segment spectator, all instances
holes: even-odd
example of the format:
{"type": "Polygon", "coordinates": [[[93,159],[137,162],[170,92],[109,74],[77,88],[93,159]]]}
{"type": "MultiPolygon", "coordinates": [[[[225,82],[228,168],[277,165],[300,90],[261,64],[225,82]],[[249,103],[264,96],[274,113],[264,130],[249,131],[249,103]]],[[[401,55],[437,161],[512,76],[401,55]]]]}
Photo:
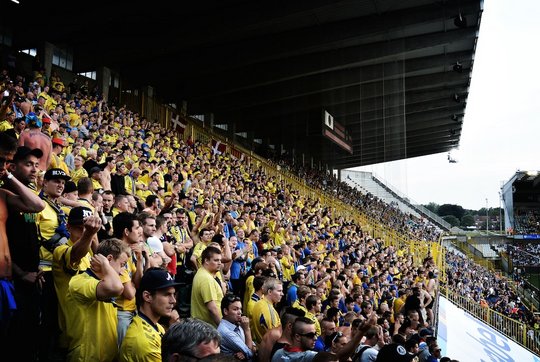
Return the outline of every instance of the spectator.
{"type": "Polygon", "coordinates": [[[44,156],[40,158],[40,169],[45,172],[51,162],[52,152],[52,147],[51,138],[45,134],[41,132],[41,128],[42,124],[38,117],[33,113],[29,113],[25,118],[28,128],[22,132],[20,134],[18,141],[19,146],[25,146],[31,149],[39,148],[42,152],[44,156]]]}
{"type": "Polygon", "coordinates": [[[67,325],[78,326],[73,329],[73,335],[68,348],[68,361],[85,360],[114,361],[118,355],[116,321],[116,311],[110,299],[115,298],[122,294],[123,288],[120,277],[131,254],[130,250],[119,239],[110,239],[102,242],[99,246],[91,261],[91,267],[84,273],[78,274],[71,279],[66,300],[72,310],[72,314],[66,316],[67,325]]]}
{"type": "Polygon", "coordinates": [[[326,351],[330,348],[326,344],[326,339],[331,335],[336,332],[336,324],[333,319],[328,318],[324,318],[321,322],[321,334],[316,340],[314,348],[315,350],[320,352],[322,351],[326,351]]]}
{"type": "Polygon", "coordinates": [[[251,321],[252,325],[253,339],[259,344],[262,340],[264,335],[269,331],[280,326],[280,322],[279,315],[274,306],[276,304],[280,301],[283,296],[283,287],[281,281],[274,278],[268,278],[263,285],[264,298],[255,303],[253,307],[252,317],[251,321]]]}
{"type": "Polygon", "coordinates": [[[310,320],[304,317],[298,317],[293,325],[292,332],[292,346],[286,346],[276,352],[272,358],[272,362],[289,361],[306,361],[304,362],[312,361],[317,354],[317,352],[312,350],[315,345],[316,335],[314,323],[310,320]]]}
{"type": "Polygon", "coordinates": [[[201,256],[202,260],[202,266],[198,269],[193,281],[193,287],[191,295],[191,317],[200,319],[216,327],[219,325],[222,317],[220,304],[223,297],[222,281],[218,276],[219,270],[221,266],[221,249],[209,246],[203,251],[201,256]]]}
{"type": "Polygon", "coordinates": [[[221,338],[217,330],[209,324],[201,320],[189,318],[172,326],[163,336],[161,348],[162,361],[170,362],[179,361],[197,361],[202,359],[219,353],[220,349],[221,338]]]}
{"type": "Polygon", "coordinates": [[[174,282],[174,278],[165,270],[158,268],[153,268],[146,271],[141,280],[139,289],[137,290],[138,308],[138,314],[134,317],[132,322],[129,327],[121,345],[119,359],[121,361],[154,361],[158,362],[162,361],[161,350],[161,339],[165,332],[164,328],[157,322],[163,317],[170,317],[176,303],[175,294],[176,292],[175,287],[180,284],[174,282]]]}
{"type": "MultiPolygon", "coordinates": [[[[4,183],[0,192],[0,209],[2,213],[0,220],[5,226],[6,234],[0,236],[0,249],[5,250],[1,253],[4,261],[11,257],[11,266],[8,271],[2,264],[0,283],[10,289],[10,284],[7,272],[12,272],[14,291],[14,296],[17,308],[14,313],[5,341],[7,345],[14,345],[23,338],[30,338],[36,340],[40,337],[37,333],[40,319],[38,286],[43,281],[42,273],[39,269],[39,246],[38,235],[35,218],[35,213],[22,211],[17,207],[9,207],[6,201],[13,195],[21,195],[20,190],[31,192],[35,189],[36,176],[39,169],[39,158],[43,155],[40,149],[30,149],[26,147],[18,147],[15,155],[11,152],[15,146],[15,139],[6,139],[3,133],[0,137],[0,141],[4,142],[0,148],[0,175],[4,183]],[[10,168],[13,176],[10,180],[5,164],[1,159],[8,160],[11,155],[13,159],[10,168]],[[4,189],[13,193],[4,193],[4,189]]],[[[30,344],[25,350],[16,350],[16,356],[10,354],[15,349],[7,349],[6,359],[31,359],[37,354],[37,344],[30,344]]],[[[0,325],[10,318],[0,311],[0,325]]],[[[5,332],[2,324],[1,335],[5,332]]]]}
{"type": "Polygon", "coordinates": [[[67,320],[73,321],[75,319],[68,314],[74,312],[66,300],[69,283],[72,277],[78,273],[86,271],[90,267],[91,251],[91,246],[95,235],[101,226],[101,221],[98,217],[93,215],[92,210],[86,207],[80,206],[72,209],[69,214],[67,222],[67,226],[70,236],[66,243],[55,248],[53,252],[53,275],[54,285],[58,299],[58,322],[62,336],[61,334],[60,346],[65,349],[69,345],[69,341],[72,336],[72,332],[78,328],[78,326],[65,324],[67,320]]]}
{"type": "Polygon", "coordinates": [[[358,346],[355,356],[355,360],[356,359],[361,362],[374,362],[377,358],[380,348],[384,346],[384,341],[382,332],[382,328],[379,326],[373,326],[368,329],[365,335],[366,338],[362,345],[358,346]]]}
{"type": "Polygon", "coordinates": [[[252,361],[255,349],[249,325],[249,318],[242,315],[242,307],[240,298],[232,294],[228,294],[221,300],[221,309],[223,317],[217,329],[221,336],[221,353],[231,355],[240,360],[245,360],[252,361]]]}
{"type": "Polygon", "coordinates": [[[412,361],[416,357],[408,353],[407,352],[404,346],[399,344],[393,343],[382,347],[377,356],[376,362],[386,362],[390,361],[395,362],[407,362],[412,361]]]}
{"type": "MultiPolygon", "coordinates": [[[[116,299],[117,311],[117,330],[118,346],[120,346],[130,324],[136,312],[136,287],[140,284],[143,273],[144,259],[142,241],[142,228],[134,215],[126,212],[117,215],[112,219],[114,233],[114,237],[122,241],[123,245],[130,248],[132,253],[126,264],[126,267],[121,274],[120,278],[123,285],[123,293],[116,299]]],[[[147,263],[147,270],[150,264],[147,263]]]]}

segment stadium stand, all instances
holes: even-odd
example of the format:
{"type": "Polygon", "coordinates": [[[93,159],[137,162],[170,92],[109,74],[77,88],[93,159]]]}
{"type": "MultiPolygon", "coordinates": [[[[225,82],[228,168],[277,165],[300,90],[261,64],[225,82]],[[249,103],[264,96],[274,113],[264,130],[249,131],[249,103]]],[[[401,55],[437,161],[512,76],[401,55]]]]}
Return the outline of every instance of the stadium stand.
{"type": "MultiPolygon", "coordinates": [[[[205,321],[204,328],[221,333],[222,352],[251,359],[256,351],[262,360],[268,360],[274,343],[295,345],[300,337],[315,340],[318,350],[359,359],[358,353],[375,353],[395,343],[410,346],[412,353],[425,356],[435,355],[437,295],[441,286],[447,295],[457,294],[501,317],[494,322],[498,329],[505,330],[505,316],[529,324],[524,334],[534,342],[540,326],[505,281],[460,255],[445,251],[439,242],[443,231],[433,224],[339,181],[327,172],[295,165],[282,160],[267,160],[223,140],[199,126],[195,121],[186,118],[182,133],[171,127],[172,112],[158,122],[120,104],[110,104],[85,83],[65,85],[57,74],[45,81],[38,71],[30,80],[4,70],[1,78],[4,103],[0,111],[3,130],[20,141],[32,126],[49,139],[49,149],[58,149],[58,154],[35,151],[40,145],[3,153],[2,188],[21,194],[21,185],[39,192],[44,208],[37,216],[23,216],[29,227],[23,241],[42,249],[37,253],[22,253],[12,237],[3,252],[8,259],[12,248],[13,275],[3,279],[17,306],[2,304],[2,337],[13,343],[25,336],[28,328],[37,330],[36,338],[28,341],[28,360],[82,359],[125,360],[143,353],[161,357],[161,349],[147,350],[150,338],[155,343],[175,332],[176,318],[189,325],[193,317],[205,321]],[[320,332],[299,331],[291,316],[300,313],[319,324],[320,332]],[[226,335],[227,322],[243,329],[243,338],[232,343],[226,335]],[[51,299],[35,299],[34,289],[53,284],[51,299]],[[58,309],[58,316],[52,315],[45,323],[30,312],[58,309]],[[252,319],[235,318],[233,307],[240,304],[252,319]],[[73,313],[63,307],[83,302],[88,306],[73,313]],[[45,169],[39,169],[38,160],[46,156],[50,159],[45,169]],[[136,327],[152,332],[138,339],[136,327]],[[62,180],[78,178],[75,189],[62,180]],[[179,295],[165,294],[178,283],[179,295]],[[102,301],[113,297],[117,310],[102,301]],[[10,167],[12,178],[6,167],[9,157],[15,157],[10,167]],[[69,155],[73,155],[73,168],[68,167],[69,155]],[[26,172],[22,160],[32,163],[26,172]],[[166,300],[169,307],[160,307],[159,301],[166,300]],[[73,199],[67,193],[79,192],[73,199]],[[266,299],[256,301],[263,293],[266,299]]],[[[201,348],[182,352],[202,359],[201,348]]],[[[312,325],[302,319],[302,328],[312,325]]]]}

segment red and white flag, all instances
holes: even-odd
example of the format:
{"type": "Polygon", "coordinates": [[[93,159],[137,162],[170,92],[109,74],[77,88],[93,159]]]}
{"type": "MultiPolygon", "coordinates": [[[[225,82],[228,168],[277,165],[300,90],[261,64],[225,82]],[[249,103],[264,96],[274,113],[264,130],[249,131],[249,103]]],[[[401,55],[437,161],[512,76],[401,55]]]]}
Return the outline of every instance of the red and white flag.
{"type": "Polygon", "coordinates": [[[171,124],[174,131],[183,135],[186,128],[186,124],[185,124],[180,121],[180,117],[178,114],[174,114],[174,112],[171,117],[171,124]]]}
{"type": "Polygon", "coordinates": [[[211,148],[212,146],[212,155],[216,155],[216,154],[220,155],[224,153],[225,153],[227,145],[218,140],[212,139],[211,148]]]}
{"type": "Polygon", "coordinates": [[[244,155],[241,151],[237,149],[233,146],[231,146],[229,152],[229,153],[233,159],[238,159],[243,160],[244,155]]]}

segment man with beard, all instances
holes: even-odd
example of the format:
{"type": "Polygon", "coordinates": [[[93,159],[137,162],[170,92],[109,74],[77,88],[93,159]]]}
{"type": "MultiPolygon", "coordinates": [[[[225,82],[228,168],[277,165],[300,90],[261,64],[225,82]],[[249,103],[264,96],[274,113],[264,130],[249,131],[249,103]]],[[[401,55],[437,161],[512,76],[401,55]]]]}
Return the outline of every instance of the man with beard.
{"type": "MultiPolygon", "coordinates": [[[[24,213],[14,209],[9,209],[6,231],[12,260],[13,282],[15,289],[15,300],[17,307],[10,326],[6,345],[12,345],[18,341],[28,338],[32,341],[36,341],[38,337],[36,332],[39,325],[39,288],[43,280],[42,272],[39,268],[39,244],[36,223],[36,213],[24,213]]],[[[44,155],[40,149],[32,149],[23,146],[18,148],[9,167],[13,176],[29,190],[35,190],[35,183],[39,167],[39,159],[44,155]]],[[[17,351],[13,359],[31,360],[35,359],[37,352],[37,343],[29,343],[25,349],[17,351]]],[[[7,183],[2,186],[8,190],[12,190],[12,184],[7,183]]],[[[10,348],[8,351],[16,352],[10,348]]]]}
{"type": "Polygon", "coordinates": [[[231,294],[227,294],[221,301],[221,308],[223,317],[217,329],[221,336],[221,353],[229,355],[234,355],[237,359],[250,361],[253,358],[254,346],[249,325],[249,318],[242,315],[242,306],[240,297],[231,294]]]}

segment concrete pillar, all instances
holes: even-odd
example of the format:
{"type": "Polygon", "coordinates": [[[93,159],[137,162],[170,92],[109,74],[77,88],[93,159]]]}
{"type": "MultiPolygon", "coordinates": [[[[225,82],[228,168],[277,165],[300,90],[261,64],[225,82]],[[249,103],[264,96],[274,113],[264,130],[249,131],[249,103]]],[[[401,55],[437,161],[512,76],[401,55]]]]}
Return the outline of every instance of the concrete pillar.
{"type": "Polygon", "coordinates": [[[237,143],[236,128],[236,122],[234,121],[229,124],[228,123],[229,131],[229,132],[231,136],[233,143],[237,143]]]}
{"type": "Polygon", "coordinates": [[[109,92],[111,80],[111,71],[109,68],[105,67],[99,67],[96,72],[96,78],[97,84],[104,96],[104,99],[109,99],[109,92]]]}
{"type": "Polygon", "coordinates": [[[211,130],[214,126],[214,114],[212,113],[207,113],[209,114],[204,114],[204,126],[209,127],[211,130]]]}
{"type": "Polygon", "coordinates": [[[52,62],[54,49],[54,45],[50,43],[46,42],[44,42],[43,47],[43,52],[42,57],[40,57],[41,62],[43,67],[44,67],[46,74],[46,78],[49,79],[51,75],[52,71],[52,62]]]}

